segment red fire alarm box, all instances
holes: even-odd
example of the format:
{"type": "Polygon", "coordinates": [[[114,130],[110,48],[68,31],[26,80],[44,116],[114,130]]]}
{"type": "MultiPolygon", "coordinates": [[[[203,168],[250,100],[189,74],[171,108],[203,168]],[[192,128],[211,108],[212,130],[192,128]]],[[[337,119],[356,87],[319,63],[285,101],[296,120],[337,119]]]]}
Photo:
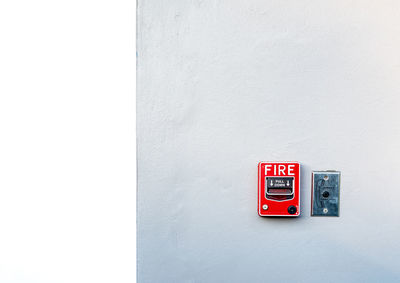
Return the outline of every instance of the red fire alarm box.
{"type": "Polygon", "coordinates": [[[261,216],[300,216],[300,164],[297,162],[260,162],[258,165],[258,214],[261,216]]]}

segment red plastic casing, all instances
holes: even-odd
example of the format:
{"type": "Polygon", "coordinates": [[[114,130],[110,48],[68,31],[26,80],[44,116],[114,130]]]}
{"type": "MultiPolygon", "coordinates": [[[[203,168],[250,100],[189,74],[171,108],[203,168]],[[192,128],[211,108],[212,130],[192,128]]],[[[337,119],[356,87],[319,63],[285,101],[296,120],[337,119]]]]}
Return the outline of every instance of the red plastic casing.
{"type": "Polygon", "coordinates": [[[261,216],[284,216],[295,217],[300,215],[300,164],[297,162],[286,162],[282,161],[280,162],[260,162],[258,165],[258,214],[261,216]],[[293,177],[294,179],[293,190],[294,194],[292,199],[279,200],[267,199],[266,195],[265,184],[267,177],[293,177]],[[297,211],[291,215],[288,210],[289,206],[296,206],[297,211]],[[263,209],[263,205],[267,205],[267,210],[263,209]]]}

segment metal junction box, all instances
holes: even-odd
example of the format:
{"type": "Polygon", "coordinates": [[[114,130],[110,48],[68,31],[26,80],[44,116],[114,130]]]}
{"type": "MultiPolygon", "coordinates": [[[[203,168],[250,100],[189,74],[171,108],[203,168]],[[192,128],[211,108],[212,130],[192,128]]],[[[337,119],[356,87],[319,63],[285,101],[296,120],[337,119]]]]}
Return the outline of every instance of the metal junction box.
{"type": "Polygon", "coordinates": [[[312,171],[312,199],[311,216],[339,216],[340,182],[340,177],[341,173],[338,171],[312,171]]]}
{"type": "Polygon", "coordinates": [[[258,214],[261,216],[300,216],[300,164],[297,162],[260,162],[258,165],[258,214]]]}

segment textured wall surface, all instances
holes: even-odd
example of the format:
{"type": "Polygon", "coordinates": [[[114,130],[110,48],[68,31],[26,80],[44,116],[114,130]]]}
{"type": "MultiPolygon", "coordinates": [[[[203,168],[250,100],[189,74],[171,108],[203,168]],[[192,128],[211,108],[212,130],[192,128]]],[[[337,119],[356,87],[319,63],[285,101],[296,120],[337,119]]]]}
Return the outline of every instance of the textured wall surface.
{"type": "Polygon", "coordinates": [[[138,282],[399,282],[400,232],[400,118],[400,3],[396,1],[231,1],[138,0],[138,87],[137,100],[138,174],[138,282]],[[302,163],[301,198],[302,216],[296,219],[261,218],[257,214],[257,163],[261,160],[296,160],[302,163]],[[341,214],[339,218],[310,218],[311,170],[335,169],[342,171],[341,214]]]}

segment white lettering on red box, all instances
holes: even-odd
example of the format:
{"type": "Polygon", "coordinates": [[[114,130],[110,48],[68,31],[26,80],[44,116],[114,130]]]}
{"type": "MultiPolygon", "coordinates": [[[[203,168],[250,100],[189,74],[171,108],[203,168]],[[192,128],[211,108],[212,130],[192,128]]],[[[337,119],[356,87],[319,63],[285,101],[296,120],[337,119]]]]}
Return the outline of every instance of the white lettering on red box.
{"type": "Polygon", "coordinates": [[[295,175],[294,171],[295,165],[277,164],[267,164],[265,167],[265,175],[281,176],[291,175],[295,175]]]}

